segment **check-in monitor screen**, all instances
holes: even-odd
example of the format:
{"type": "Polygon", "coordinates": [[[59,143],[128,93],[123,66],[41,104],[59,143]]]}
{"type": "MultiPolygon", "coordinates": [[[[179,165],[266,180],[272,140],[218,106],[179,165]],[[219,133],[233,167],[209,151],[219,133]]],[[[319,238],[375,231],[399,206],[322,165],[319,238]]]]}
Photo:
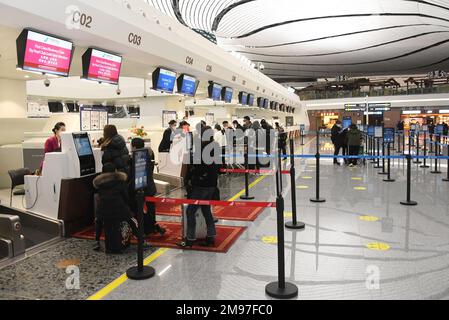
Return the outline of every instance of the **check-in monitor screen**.
{"type": "MultiPolygon", "coordinates": [[[[73,48],[73,44],[69,41],[61,39],[30,30],[20,36],[26,35],[26,42],[25,47],[18,48],[19,60],[23,60],[23,65],[19,62],[19,66],[25,70],[63,76],[68,76],[71,63],[73,48]],[[22,48],[26,49],[24,52],[22,48]]],[[[23,41],[19,36],[18,43],[23,41]]]]}
{"type": "Polygon", "coordinates": [[[89,68],[87,74],[87,79],[102,82],[118,85],[121,68],[122,61],[122,57],[102,51],[95,49],[91,49],[89,68]]]}
{"type": "Polygon", "coordinates": [[[254,99],[255,99],[254,95],[250,94],[248,96],[248,102],[247,104],[252,107],[253,105],[254,107],[254,99]]]}
{"type": "Polygon", "coordinates": [[[212,89],[212,94],[210,98],[215,101],[219,101],[221,100],[221,96],[222,86],[214,83],[212,89]]]}
{"type": "Polygon", "coordinates": [[[224,100],[226,103],[230,103],[232,102],[233,94],[233,89],[229,87],[228,87],[226,88],[225,89],[224,100]]]}
{"type": "Polygon", "coordinates": [[[190,96],[194,97],[196,90],[196,85],[197,81],[196,79],[192,77],[187,75],[183,75],[181,90],[180,94],[181,93],[190,96]]]}
{"type": "Polygon", "coordinates": [[[176,73],[172,71],[164,69],[161,68],[159,72],[159,76],[157,80],[156,86],[156,90],[160,90],[166,92],[173,92],[176,80],[176,73]]]}
{"type": "Polygon", "coordinates": [[[74,134],[74,143],[79,157],[81,157],[88,156],[93,154],[91,146],[89,139],[89,137],[86,132],[86,134],[74,134]]]}

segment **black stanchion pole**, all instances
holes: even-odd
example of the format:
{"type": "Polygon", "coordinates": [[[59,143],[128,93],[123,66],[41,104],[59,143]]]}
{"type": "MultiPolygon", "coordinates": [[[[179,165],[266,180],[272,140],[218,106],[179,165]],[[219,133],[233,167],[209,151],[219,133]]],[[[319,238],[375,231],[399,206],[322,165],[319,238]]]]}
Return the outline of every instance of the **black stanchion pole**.
{"type": "Polygon", "coordinates": [[[411,145],[412,147],[411,143],[412,139],[411,138],[411,130],[409,130],[409,134],[408,145],[408,153],[409,155],[413,154],[411,152],[411,145]]]}
{"type": "Polygon", "coordinates": [[[249,172],[248,174],[249,166],[249,158],[248,151],[249,153],[248,146],[248,137],[245,137],[244,140],[244,152],[245,172],[245,195],[241,195],[240,199],[245,200],[252,200],[256,198],[251,196],[249,194],[249,172]]]}
{"type": "Polygon", "coordinates": [[[144,266],[143,249],[144,236],[143,225],[143,209],[145,198],[144,191],[139,191],[137,195],[138,209],[137,215],[138,225],[138,239],[137,254],[138,252],[137,259],[137,267],[133,267],[127,270],[126,274],[129,279],[136,280],[143,280],[151,278],[156,274],[155,269],[149,266],[144,266]]]}
{"type": "Polygon", "coordinates": [[[422,168],[428,168],[431,167],[427,165],[427,150],[428,152],[427,147],[427,131],[424,131],[424,158],[423,165],[419,166],[422,168]]]}
{"type": "Polygon", "coordinates": [[[311,198],[310,201],[316,203],[322,203],[326,201],[325,199],[321,198],[320,197],[320,147],[319,134],[317,131],[317,144],[316,163],[316,196],[315,198],[311,198]]]}
{"type": "Polygon", "coordinates": [[[401,149],[401,134],[399,130],[397,134],[398,136],[398,144],[397,142],[398,148],[397,153],[401,153],[402,152],[401,149]]]}
{"type": "MultiPolygon", "coordinates": [[[[375,150],[376,146],[375,142],[375,138],[371,136],[370,139],[370,145],[371,143],[370,152],[370,156],[375,156],[375,150]]],[[[373,158],[371,159],[371,163],[375,163],[377,159],[373,158]]]]}
{"type": "MultiPolygon", "coordinates": [[[[420,132],[418,129],[417,134],[416,150],[416,154],[419,158],[420,154],[420,132]]],[[[418,158],[416,158],[414,162],[416,164],[420,164],[423,162],[418,158]]]]}
{"type": "MultiPolygon", "coordinates": [[[[386,169],[385,158],[385,141],[382,141],[382,171],[378,173],[381,175],[385,175],[389,174],[384,170],[386,169]]],[[[390,148],[390,143],[388,143],[388,148],[390,148]]]]}
{"type": "MultiPolygon", "coordinates": [[[[440,136],[436,136],[435,147],[435,155],[436,157],[440,156],[440,146],[439,142],[440,140],[440,136]]],[[[433,171],[430,172],[433,174],[440,174],[443,173],[439,170],[438,165],[438,158],[435,158],[435,166],[433,171]]]]}
{"type": "Polygon", "coordinates": [[[374,156],[378,156],[376,157],[378,158],[374,159],[376,164],[373,168],[379,169],[381,168],[380,163],[380,142],[379,138],[375,138],[376,150],[374,156]]]}
{"type": "Polygon", "coordinates": [[[278,241],[277,245],[278,255],[278,281],[270,283],[266,286],[265,291],[268,296],[278,299],[290,299],[295,298],[298,294],[298,287],[291,283],[285,282],[285,250],[284,227],[284,200],[280,188],[280,179],[282,175],[281,171],[282,171],[280,156],[280,151],[278,154],[278,166],[276,176],[277,198],[276,202],[277,218],[277,231],[278,241]]]}
{"type": "Polygon", "coordinates": [[[304,146],[305,145],[304,140],[304,130],[301,130],[301,146],[304,146]]]}
{"type": "Polygon", "coordinates": [[[296,193],[296,183],[295,174],[296,176],[295,168],[294,145],[294,141],[290,139],[290,154],[291,166],[290,170],[291,186],[291,192],[292,214],[292,221],[285,224],[286,228],[299,230],[305,228],[305,224],[302,222],[298,222],[297,219],[296,193]]]}
{"type": "Polygon", "coordinates": [[[447,157],[448,157],[447,162],[447,167],[446,172],[447,170],[447,177],[443,179],[441,179],[445,182],[449,182],[449,145],[447,144],[446,143],[447,157]]]}
{"type": "MultiPolygon", "coordinates": [[[[391,178],[391,159],[389,158],[387,160],[387,178],[382,181],[387,182],[393,182],[396,180],[391,178]]],[[[387,153],[388,157],[392,156],[391,155],[390,143],[388,143],[387,148],[387,153]]]]}
{"type": "Polygon", "coordinates": [[[433,142],[434,138],[433,140],[434,135],[429,133],[429,139],[430,149],[429,153],[434,153],[433,146],[433,142]]]}
{"type": "Polygon", "coordinates": [[[402,152],[405,156],[405,131],[402,131],[402,152]]]}
{"type": "Polygon", "coordinates": [[[416,206],[418,203],[416,201],[412,201],[411,198],[411,171],[412,157],[411,154],[407,155],[407,199],[408,200],[400,202],[400,204],[408,206],[416,206]]]}

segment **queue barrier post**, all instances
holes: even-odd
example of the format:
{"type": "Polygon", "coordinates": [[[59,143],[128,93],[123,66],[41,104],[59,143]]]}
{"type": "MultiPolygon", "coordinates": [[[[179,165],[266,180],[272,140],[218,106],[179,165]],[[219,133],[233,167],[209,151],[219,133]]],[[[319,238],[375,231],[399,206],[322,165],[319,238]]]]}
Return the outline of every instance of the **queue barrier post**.
{"type": "Polygon", "coordinates": [[[375,138],[376,142],[376,151],[374,155],[375,156],[377,156],[376,159],[374,159],[376,165],[372,168],[379,169],[383,167],[380,164],[380,140],[379,138],[375,138]]]}
{"type": "Polygon", "coordinates": [[[419,166],[422,168],[429,168],[431,167],[427,165],[427,151],[428,153],[427,144],[427,131],[424,131],[424,158],[423,165],[419,166]]]}
{"type": "Polygon", "coordinates": [[[277,243],[278,257],[278,281],[270,283],[265,287],[265,291],[268,296],[278,299],[291,299],[297,297],[298,293],[298,287],[291,283],[285,282],[285,250],[284,227],[284,200],[282,196],[280,185],[280,179],[282,179],[281,168],[279,165],[281,162],[279,151],[278,156],[278,166],[276,174],[276,180],[277,198],[276,202],[277,220],[277,235],[278,239],[277,243]]]}
{"type": "Polygon", "coordinates": [[[443,179],[442,180],[442,181],[447,182],[449,182],[449,144],[446,144],[447,156],[448,157],[447,162],[447,170],[446,168],[447,173],[447,177],[443,179]]]}
{"type": "Polygon", "coordinates": [[[412,201],[411,198],[411,171],[412,159],[412,155],[410,154],[406,156],[407,160],[407,189],[406,196],[407,200],[405,201],[401,201],[400,203],[401,205],[412,206],[416,206],[418,203],[416,201],[412,201]]]}
{"type": "Polygon", "coordinates": [[[405,155],[405,146],[406,148],[405,141],[405,131],[402,131],[402,154],[405,155]]]}
{"type": "Polygon", "coordinates": [[[249,171],[248,173],[249,167],[249,158],[248,151],[249,153],[248,146],[248,137],[245,137],[244,140],[244,152],[245,172],[245,195],[241,195],[240,199],[245,200],[253,200],[256,198],[252,196],[250,196],[249,191],[249,171]]]}
{"type": "Polygon", "coordinates": [[[155,269],[149,266],[144,266],[143,249],[144,236],[143,223],[143,211],[145,199],[144,191],[139,191],[137,194],[137,200],[138,208],[137,212],[138,228],[138,235],[137,258],[137,266],[129,268],[126,273],[128,278],[134,280],[144,280],[152,278],[156,273],[155,269]]]}
{"type": "Polygon", "coordinates": [[[435,157],[434,170],[430,172],[433,174],[439,174],[443,173],[439,170],[438,165],[438,158],[436,157],[440,156],[440,144],[439,144],[441,140],[440,141],[441,137],[439,135],[435,135],[435,157]]]}
{"type": "Polygon", "coordinates": [[[311,198],[310,201],[314,203],[322,203],[326,202],[326,200],[322,198],[320,198],[320,156],[321,158],[320,151],[320,146],[319,133],[317,130],[317,143],[316,141],[317,147],[316,145],[317,152],[315,156],[316,160],[316,196],[315,198],[311,198]]]}
{"type": "MultiPolygon", "coordinates": [[[[386,167],[386,164],[385,157],[384,157],[386,152],[385,147],[385,141],[382,141],[382,171],[378,173],[381,175],[385,175],[389,174],[385,171],[386,167]]],[[[389,148],[390,146],[388,142],[389,148]]]]}
{"type": "Polygon", "coordinates": [[[392,179],[391,176],[391,160],[390,158],[391,154],[390,143],[388,143],[387,148],[387,153],[388,157],[387,162],[387,178],[382,181],[387,182],[395,182],[395,179],[392,179]]]}
{"type": "MultiPolygon", "coordinates": [[[[416,154],[419,158],[420,154],[420,132],[418,129],[417,134],[416,150],[416,154]]],[[[422,161],[418,158],[417,157],[413,163],[418,164],[422,164],[422,161]]]]}
{"type": "Polygon", "coordinates": [[[289,229],[301,230],[305,228],[305,224],[302,222],[298,222],[297,219],[296,193],[296,183],[295,174],[296,176],[295,168],[294,145],[294,141],[290,139],[290,154],[291,166],[290,170],[291,186],[291,192],[292,214],[292,221],[285,224],[285,227],[289,229]]]}

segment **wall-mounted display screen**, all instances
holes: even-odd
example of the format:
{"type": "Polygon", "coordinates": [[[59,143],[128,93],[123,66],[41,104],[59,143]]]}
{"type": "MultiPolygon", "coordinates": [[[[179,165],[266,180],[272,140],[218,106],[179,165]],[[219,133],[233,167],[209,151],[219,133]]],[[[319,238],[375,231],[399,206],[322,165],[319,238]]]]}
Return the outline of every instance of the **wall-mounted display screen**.
{"type": "Polygon", "coordinates": [[[52,113],[62,113],[64,112],[64,108],[62,103],[60,102],[48,102],[49,111],[52,113]]]}
{"type": "Polygon", "coordinates": [[[222,86],[219,84],[211,82],[208,88],[208,90],[209,98],[215,101],[219,101],[221,100],[222,86]]]}
{"type": "Polygon", "coordinates": [[[269,107],[269,100],[267,99],[264,100],[264,104],[263,108],[268,109],[269,107]]]}
{"type": "Polygon", "coordinates": [[[233,94],[233,89],[229,87],[226,87],[222,89],[222,100],[226,102],[226,103],[230,103],[232,102],[233,94]]]}
{"type": "Polygon", "coordinates": [[[259,108],[263,108],[264,107],[265,99],[260,97],[257,99],[257,105],[259,108]]]}
{"type": "Polygon", "coordinates": [[[248,94],[245,92],[240,92],[239,95],[239,103],[243,105],[247,105],[248,101],[248,94]]]}
{"type": "Polygon", "coordinates": [[[251,107],[255,106],[254,105],[254,100],[255,98],[253,94],[249,94],[248,96],[248,100],[247,105],[251,107]]]}
{"type": "Polygon", "coordinates": [[[24,29],[16,40],[18,67],[24,70],[68,77],[72,60],[73,50],[73,43],[67,40],[36,31],[24,29]]]}
{"type": "Polygon", "coordinates": [[[153,84],[153,89],[159,91],[170,93],[173,93],[177,75],[176,72],[166,69],[162,68],[158,68],[153,72],[152,76],[153,84]]]}
{"type": "Polygon", "coordinates": [[[177,85],[178,89],[178,93],[192,97],[194,97],[196,93],[198,85],[198,83],[197,79],[191,76],[184,74],[178,78],[177,85]]]}
{"type": "Polygon", "coordinates": [[[122,62],[122,57],[118,55],[114,54],[101,50],[93,48],[89,48],[82,56],[83,68],[83,78],[89,80],[113,84],[113,85],[117,85],[119,81],[120,74],[122,62]]]}

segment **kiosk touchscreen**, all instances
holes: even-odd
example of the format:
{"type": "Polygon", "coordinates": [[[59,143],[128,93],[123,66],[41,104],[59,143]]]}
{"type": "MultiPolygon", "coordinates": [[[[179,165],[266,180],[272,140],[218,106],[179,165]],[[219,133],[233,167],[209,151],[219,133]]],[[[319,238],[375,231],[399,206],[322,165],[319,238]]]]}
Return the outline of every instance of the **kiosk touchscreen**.
{"type": "Polygon", "coordinates": [[[149,154],[148,149],[142,149],[133,152],[133,159],[135,183],[135,190],[138,191],[145,189],[148,185],[148,170],[149,154]]]}
{"type": "Polygon", "coordinates": [[[73,136],[74,145],[78,155],[80,166],[80,177],[96,173],[95,160],[91,146],[88,134],[86,133],[74,133],[73,136]]]}

